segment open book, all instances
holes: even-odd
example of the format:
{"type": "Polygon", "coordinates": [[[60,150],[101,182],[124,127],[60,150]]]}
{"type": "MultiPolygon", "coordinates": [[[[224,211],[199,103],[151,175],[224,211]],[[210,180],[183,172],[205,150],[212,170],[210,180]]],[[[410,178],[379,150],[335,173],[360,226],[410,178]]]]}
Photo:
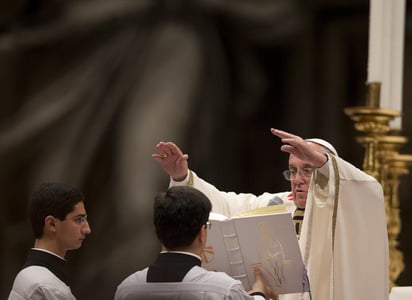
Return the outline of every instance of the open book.
{"type": "Polygon", "coordinates": [[[202,259],[202,266],[208,270],[225,272],[236,279],[242,282],[246,290],[251,289],[254,282],[254,267],[260,267],[265,283],[269,285],[279,294],[298,293],[307,291],[308,287],[306,283],[306,270],[304,266],[291,216],[284,205],[274,205],[249,211],[241,215],[229,219],[222,215],[211,213],[209,220],[213,225],[208,232],[207,242],[202,259]]]}

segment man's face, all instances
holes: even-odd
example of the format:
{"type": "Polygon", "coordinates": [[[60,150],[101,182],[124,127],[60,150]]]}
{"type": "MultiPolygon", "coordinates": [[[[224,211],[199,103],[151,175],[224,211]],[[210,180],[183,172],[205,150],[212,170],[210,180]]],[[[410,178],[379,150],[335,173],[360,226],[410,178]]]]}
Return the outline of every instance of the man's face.
{"type": "Polygon", "coordinates": [[[66,217],[63,221],[60,220],[56,220],[56,236],[59,248],[64,252],[80,248],[85,237],[92,232],[89,225],[87,219],[86,211],[83,202],[78,202],[74,207],[73,211],[67,214],[66,217]]]}
{"type": "MultiPolygon", "coordinates": [[[[289,158],[289,170],[297,175],[291,177],[291,188],[296,207],[305,208],[307,197],[309,187],[311,179],[311,173],[316,167],[310,162],[302,160],[291,154],[289,158]]],[[[321,146],[314,143],[309,143],[315,150],[323,153],[326,150],[321,146]]]]}
{"type": "Polygon", "coordinates": [[[289,161],[289,170],[296,172],[296,176],[292,177],[290,181],[291,183],[291,188],[294,200],[296,206],[300,208],[305,208],[307,196],[308,191],[311,178],[310,176],[306,176],[304,170],[308,170],[314,167],[313,165],[298,158],[290,154],[289,161]]]}

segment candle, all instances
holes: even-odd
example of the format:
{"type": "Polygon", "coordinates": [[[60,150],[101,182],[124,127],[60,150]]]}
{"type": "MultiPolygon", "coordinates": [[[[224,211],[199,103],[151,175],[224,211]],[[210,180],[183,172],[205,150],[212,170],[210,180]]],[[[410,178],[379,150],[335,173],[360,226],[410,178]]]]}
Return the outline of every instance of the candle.
{"type": "MultiPolygon", "coordinates": [[[[384,95],[388,97],[388,108],[402,112],[403,82],[403,73],[404,51],[405,16],[406,0],[392,0],[387,2],[392,3],[391,13],[392,23],[390,36],[391,38],[389,42],[391,49],[388,55],[390,63],[388,74],[384,82],[387,82],[387,86],[383,88],[384,95]]],[[[401,123],[402,117],[397,118],[391,122],[391,127],[397,129],[401,129],[401,123]]]]}
{"type": "MultiPolygon", "coordinates": [[[[405,11],[406,4],[405,0],[370,0],[369,40],[368,67],[368,77],[367,82],[381,82],[380,107],[400,111],[402,111],[403,66],[404,41],[405,11]]],[[[401,118],[399,117],[394,120],[390,124],[392,128],[401,129],[401,118]]]]}
{"type": "Polygon", "coordinates": [[[393,2],[396,2],[398,0],[391,0],[389,1],[385,0],[383,6],[383,18],[382,23],[386,25],[382,29],[382,63],[381,61],[382,68],[382,72],[381,77],[382,81],[380,99],[380,107],[384,108],[393,109],[391,102],[392,101],[390,93],[391,87],[392,52],[393,48],[391,44],[393,36],[391,36],[393,27],[393,2]]]}
{"type": "Polygon", "coordinates": [[[369,42],[368,63],[367,82],[382,82],[382,56],[383,58],[382,50],[383,38],[382,34],[383,30],[383,6],[384,2],[381,0],[370,0],[370,6],[369,29],[369,42]]]}

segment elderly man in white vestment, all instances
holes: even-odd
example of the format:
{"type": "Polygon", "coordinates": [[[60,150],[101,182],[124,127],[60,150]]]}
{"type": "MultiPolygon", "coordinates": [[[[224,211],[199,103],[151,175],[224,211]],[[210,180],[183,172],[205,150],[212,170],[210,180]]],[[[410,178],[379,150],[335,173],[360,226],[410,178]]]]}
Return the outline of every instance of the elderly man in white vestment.
{"type": "Polygon", "coordinates": [[[190,185],[204,192],[212,201],[213,211],[229,216],[251,209],[283,202],[294,216],[302,256],[307,267],[310,286],[310,293],[281,295],[279,299],[288,300],[296,299],[333,300],[387,300],[389,296],[388,253],[388,244],[383,189],[377,180],[338,156],[337,152],[331,144],[321,139],[304,139],[290,133],[272,128],[271,132],[282,140],[281,151],[289,153],[289,169],[283,174],[291,183],[291,192],[275,193],[264,193],[258,196],[251,194],[228,192],[223,192],[200,178],[188,168],[188,155],[183,153],[173,142],[160,142],[157,146],[158,153],[151,155],[171,177],[171,185],[190,185]]]}

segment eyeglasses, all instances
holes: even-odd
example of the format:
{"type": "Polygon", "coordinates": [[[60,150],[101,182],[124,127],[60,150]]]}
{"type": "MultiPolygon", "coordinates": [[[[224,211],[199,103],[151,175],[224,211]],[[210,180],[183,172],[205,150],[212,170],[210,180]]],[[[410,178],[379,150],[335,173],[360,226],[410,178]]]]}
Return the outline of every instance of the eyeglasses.
{"type": "Polygon", "coordinates": [[[80,224],[84,224],[87,220],[87,215],[80,215],[76,216],[73,218],[76,223],[80,224]]]}
{"type": "Polygon", "coordinates": [[[314,168],[310,168],[309,167],[298,170],[296,169],[286,170],[282,172],[282,173],[285,179],[289,181],[294,179],[295,177],[296,179],[297,174],[299,174],[303,177],[306,178],[310,178],[314,170],[314,168]]]}
{"type": "Polygon", "coordinates": [[[212,223],[208,221],[204,224],[204,225],[206,229],[210,230],[212,226],[212,223]]]}

